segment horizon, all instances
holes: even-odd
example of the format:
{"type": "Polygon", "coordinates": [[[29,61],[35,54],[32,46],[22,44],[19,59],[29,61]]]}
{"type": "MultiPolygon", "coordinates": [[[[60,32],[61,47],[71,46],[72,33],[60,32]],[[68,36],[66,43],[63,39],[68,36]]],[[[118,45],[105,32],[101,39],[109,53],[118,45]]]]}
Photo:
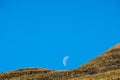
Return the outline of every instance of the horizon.
{"type": "MultiPolygon", "coordinates": [[[[36,68],[41,69],[52,70],[59,71],[63,71],[74,70],[82,66],[81,64],[80,66],[77,67],[73,69],[69,69],[61,70],[51,69],[43,67],[25,67],[17,69],[6,71],[3,72],[8,72],[17,70],[22,69],[32,69],[36,68]]],[[[89,62],[94,59],[96,58],[108,50],[118,45],[119,44],[120,44],[120,43],[117,44],[115,45],[105,51],[99,55],[87,62],[83,64],[83,65],[88,63],[89,62]]]]}
{"type": "Polygon", "coordinates": [[[83,0],[57,0],[59,1],[54,0],[48,1],[50,0],[19,0],[21,1],[15,0],[1,0],[0,3],[0,52],[1,56],[0,61],[0,72],[4,72],[23,68],[34,67],[51,69],[56,70],[63,70],[74,69],[82,65],[91,60],[97,56],[98,56],[110,48],[119,43],[120,43],[120,8],[120,1],[116,0],[97,0],[99,1],[93,0],[91,1],[87,0],[81,1],[83,0]],[[69,56],[69,60],[65,61],[65,66],[63,63],[63,59],[65,56],[69,56]]]}

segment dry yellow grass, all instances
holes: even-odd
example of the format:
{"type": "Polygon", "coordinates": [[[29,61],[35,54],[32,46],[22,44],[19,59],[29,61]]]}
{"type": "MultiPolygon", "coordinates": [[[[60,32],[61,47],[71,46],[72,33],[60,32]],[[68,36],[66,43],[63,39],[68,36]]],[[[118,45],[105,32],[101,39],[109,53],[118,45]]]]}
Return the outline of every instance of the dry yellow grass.
{"type": "Polygon", "coordinates": [[[93,73],[106,72],[104,71],[115,70],[120,69],[120,44],[119,44],[115,46],[104,53],[96,58],[85,64],[77,69],[78,70],[82,71],[88,73],[86,72],[91,73],[92,72],[93,73]]]}
{"type": "Polygon", "coordinates": [[[92,75],[86,75],[86,76],[72,79],[69,80],[120,80],[120,70],[112,70],[114,71],[103,72],[105,73],[100,73],[92,75]]]}

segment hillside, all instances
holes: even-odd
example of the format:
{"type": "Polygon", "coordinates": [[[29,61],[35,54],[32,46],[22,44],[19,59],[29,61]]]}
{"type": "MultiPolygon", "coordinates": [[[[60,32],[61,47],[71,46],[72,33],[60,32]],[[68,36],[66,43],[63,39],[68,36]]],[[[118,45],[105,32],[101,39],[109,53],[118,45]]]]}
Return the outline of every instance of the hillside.
{"type": "Polygon", "coordinates": [[[105,52],[96,58],[85,64],[78,68],[74,70],[60,71],[51,70],[40,68],[29,68],[16,70],[8,72],[2,73],[0,73],[0,80],[120,80],[120,44],[117,44],[117,45],[110,49],[105,52]]]}
{"type": "Polygon", "coordinates": [[[71,80],[120,80],[120,70],[113,70],[111,71],[105,72],[92,75],[88,75],[81,77],[70,79],[71,80]]]}
{"type": "Polygon", "coordinates": [[[113,70],[120,69],[120,44],[117,44],[117,45],[110,49],[105,52],[96,58],[85,64],[78,68],[77,70],[85,72],[91,74],[95,74],[96,73],[108,71],[113,70]]]}

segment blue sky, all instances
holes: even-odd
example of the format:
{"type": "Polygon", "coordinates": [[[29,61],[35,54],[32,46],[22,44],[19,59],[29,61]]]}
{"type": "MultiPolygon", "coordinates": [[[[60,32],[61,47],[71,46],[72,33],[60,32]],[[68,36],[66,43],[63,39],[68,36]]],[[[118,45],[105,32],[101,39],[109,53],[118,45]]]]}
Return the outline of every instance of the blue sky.
{"type": "Polygon", "coordinates": [[[51,69],[61,70],[70,69],[74,69],[99,55],[106,50],[111,47],[120,42],[120,1],[118,0],[0,0],[0,57],[0,72],[18,69],[20,68],[33,67],[41,67],[51,69]],[[70,56],[70,57],[67,63],[67,67],[64,66],[62,62],[64,56],[70,56]]]}

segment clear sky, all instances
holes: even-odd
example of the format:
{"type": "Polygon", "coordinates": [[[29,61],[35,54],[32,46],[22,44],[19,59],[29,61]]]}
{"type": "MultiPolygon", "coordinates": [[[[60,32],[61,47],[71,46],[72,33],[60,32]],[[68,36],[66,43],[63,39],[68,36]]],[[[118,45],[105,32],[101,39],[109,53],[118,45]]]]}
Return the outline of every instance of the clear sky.
{"type": "Polygon", "coordinates": [[[106,50],[111,47],[120,42],[120,1],[118,0],[0,0],[0,72],[18,69],[20,68],[33,67],[41,67],[51,69],[61,70],[70,69],[74,69],[99,55],[106,50]],[[70,57],[67,63],[67,66],[65,67],[62,62],[64,56],[70,56],[70,57]]]}

